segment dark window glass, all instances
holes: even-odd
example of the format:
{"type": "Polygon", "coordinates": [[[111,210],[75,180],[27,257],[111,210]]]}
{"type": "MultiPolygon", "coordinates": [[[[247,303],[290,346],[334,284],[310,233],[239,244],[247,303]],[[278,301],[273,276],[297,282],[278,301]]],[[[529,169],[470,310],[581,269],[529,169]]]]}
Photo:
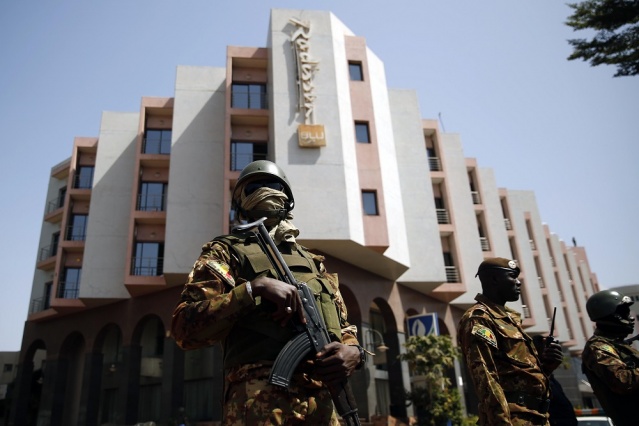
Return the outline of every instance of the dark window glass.
{"type": "Polygon", "coordinates": [[[231,108],[252,109],[268,109],[267,103],[266,84],[249,84],[235,83],[232,86],[231,108]]]}
{"type": "Polygon", "coordinates": [[[369,130],[369,128],[368,123],[364,122],[356,122],[355,125],[356,141],[359,143],[370,143],[369,130]]]}
{"type": "Polygon", "coordinates": [[[78,297],[79,290],[80,284],[81,272],[81,268],[65,268],[63,273],[64,281],[60,282],[59,285],[58,297],[61,298],[74,299],[78,297]]]}
{"type": "Polygon", "coordinates": [[[64,206],[64,204],[66,193],[67,188],[65,187],[61,188],[60,188],[58,192],[57,207],[60,208],[64,206]]]}
{"type": "Polygon", "coordinates": [[[49,256],[51,257],[56,256],[59,243],[60,236],[60,232],[56,232],[52,234],[50,250],[49,256]]]}
{"type": "Polygon", "coordinates": [[[444,252],[443,255],[445,266],[454,266],[453,258],[450,252],[444,252]]]}
{"type": "Polygon", "coordinates": [[[378,215],[378,209],[376,195],[376,191],[362,191],[362,198],[364,214],[369,215],[378,215]]]}
{"type": "Polygon", "coordinates": [[[363,75],[361,62],[349,62],[349,70],[350,80],[355,81],[363,81],[363,75]]]}
{"type": "Polygon", "coordinates": [[[76,171],[74,188],[81,189],[90,189],[92,186],[94,167],[92,166],[79,166],[76,171]]]}
{"type": "Polygon", "coordinates": [[[66,241],[84,241],[86,237],[86,227],[88,219],[88,215],[73,214],[70,219],[70,224],[67,228],[66,241]]]}
{"type": "Polygon", "coordinates": [[[143,146],[143,153],[148,154],[170,154],[171,146],[172,130],[168,129],[157,130],[151,129],[146,129],[145,134],[145,138],[143,146]]]}
{"type": "Polygon", "coordinates": [[[132,275],[151,276],[158,276],[163,274],[163,243],[153,242],[137,242],[136,245],[135,256],[132,263],[132,275]]]}
{"type": "Polygon", "coordinates": [[[236,171],[242,170],[245,166],[254,161],[266,159],[267,153],[267,144],[262,142],[258,143],[238,141],[231,141],[231,170],[236,171]]]}
{"type": "Polygon", "coordinates": [[[46,283],[45,284],[45,289],[44,298],[43,309],[47,309],[50,307],[51,291],[53,282],[48,282],[46,283]]]}
{"type": "Polygon", "coordinates": [[[138,198],[137,210],[142,211],[165,211],[165,200],[167,185],[166,183],[156,182],[141,182],[140,191],[138,198]]]}

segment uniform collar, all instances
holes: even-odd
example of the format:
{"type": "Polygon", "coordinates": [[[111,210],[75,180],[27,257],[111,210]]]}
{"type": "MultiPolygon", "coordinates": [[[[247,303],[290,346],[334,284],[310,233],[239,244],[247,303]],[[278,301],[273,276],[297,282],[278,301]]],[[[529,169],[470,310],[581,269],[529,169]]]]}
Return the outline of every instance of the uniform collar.
{"type": "Polygon", "coordinates": [[[484,305],[494,318],[501,318],[510,317],[519,320],[521,316],[519,312],[505,306],[499,305],[488,299],[484,294],[478,293],[475,298],[477,302],[484,305]]]}

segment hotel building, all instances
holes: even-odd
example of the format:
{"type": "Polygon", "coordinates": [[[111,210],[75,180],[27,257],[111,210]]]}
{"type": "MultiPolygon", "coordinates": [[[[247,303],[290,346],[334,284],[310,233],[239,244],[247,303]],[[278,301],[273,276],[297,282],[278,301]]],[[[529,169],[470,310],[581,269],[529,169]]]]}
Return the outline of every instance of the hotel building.
{"type": "MultiPolygon", "coordinates": [[[[383,61],[367,47],[365,38],[354,34],[332,13],[319,11],[272,10],[266,47],[228,47],[226,67],[178,66],[173,98],[142,97],[138,112],[104,112],[97,137],[74,139],[69,158],[52,167],[32,288],[30,309],[24,332],[10,424],[129,424],[151,421],[161,424],[178,424],[186,416],[191,422],[212,423],[220,420],[223,379],[220,346],[186,352],[179,349],[170,335],[171,316],[185,280],[204,243],[218,235],[228,233],[235,216],[231,210],[230,193],[242,167],[256,159],[272,159],[287,173],[295,197],[294,222],[301,231],[298,241],[313,251],[324,254],[328,270],[338,273],[351,324],[357,324],[362,345],[378,354],[351,379],[362,419],[384,414],[402,418],[414,414],[403,397],[413,380],[406,364],[397,360],[409,333],[406,318],[435,313],[439,332],[456,340],[457,322],[482,288],[474,273],[484,257],[500,256],[518,259],[522,270],[522,299],[509,305],[522,313],[528,334],[548,334],[553,308],[557,308],[555,335],[569,356],[577,357],[593,330],[584,308],[587,297],[600,288],[582,247],[567,245],[543,223],[533,192],[497,187],[493,171],[464,156],[460,135],[441,132],[436,121],[422,118],[415,91],[387,88],[383,61]]],[[[476,412],[476,399],[462,363],[453,371],[467,411],[476,412]]],[[[582,398],[573,373],[574,395],[575,404],[582,398]]]]}

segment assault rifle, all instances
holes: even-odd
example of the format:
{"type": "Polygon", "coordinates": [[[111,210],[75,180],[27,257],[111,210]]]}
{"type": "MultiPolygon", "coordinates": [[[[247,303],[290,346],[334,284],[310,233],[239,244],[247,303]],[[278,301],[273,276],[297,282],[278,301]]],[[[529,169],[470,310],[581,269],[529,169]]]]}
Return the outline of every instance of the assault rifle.
{"type": "Polygon", "coordinates": [[[547,339],[546,340],[546,346],[551,346],[549,345],[557,340],[553,337],[555,325],[556,312],[557,308],[555,307],[554,307],[552,320],[551,323],[549,335],[547,339]]]}
{"type": "MultiPolygon", "coordinates": [[[[277,356],[269,376],[269,383],[278,386],[288,389],[292,375],[298,365],[311,351],[318,352],[327,344],[331,342],[326,326],[319,311],[313,294],[306,283],[297,281],[291,272],[266,228],[263,224],[265,217],[256,221],[234,227],[231,232],[235,234],[251,232],[255,235],[260,246],[274,268],[279,280],[296,287],[303,304],[304,314],[307,324],[302,324],[298,321],[294,321],[295,328],[298,333],[287,343],[277,356]]],[[[338,413],[345,421],[347,426],[360,426],[355,399],[346,377],[341,383],[328,386],[334,404],[338,413]]]]}

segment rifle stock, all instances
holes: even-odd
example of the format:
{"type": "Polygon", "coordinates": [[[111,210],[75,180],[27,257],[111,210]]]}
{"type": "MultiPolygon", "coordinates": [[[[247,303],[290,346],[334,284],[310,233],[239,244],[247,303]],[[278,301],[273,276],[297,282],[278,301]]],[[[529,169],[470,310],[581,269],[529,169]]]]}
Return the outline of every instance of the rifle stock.
{"type": "MultiPolygon", "coordinates": [[[[302,301],[306,324],[295,323],[295,328],[299,333],[287,343],[277,356],[269,376],[269,383],[281,387],[288,388],[293,374],[300,362],[313,350],[317,353],[327,344],[331,342],[327,329],[320,314],[313,294],[305,283],[297,281],[288,267],[263,223],[266,218],[262,218],[254,222],[236,226],[232,229],[232,233],[253,232],[257,238],[259,244],[277,273],[278,279],[296,287],[302,301]]],[[[348,426],[352,425],[356,426],[360,425],[355,399],[346,377],[341,383],[327,385],[337,412],[344,420],[348,426]]]]}

